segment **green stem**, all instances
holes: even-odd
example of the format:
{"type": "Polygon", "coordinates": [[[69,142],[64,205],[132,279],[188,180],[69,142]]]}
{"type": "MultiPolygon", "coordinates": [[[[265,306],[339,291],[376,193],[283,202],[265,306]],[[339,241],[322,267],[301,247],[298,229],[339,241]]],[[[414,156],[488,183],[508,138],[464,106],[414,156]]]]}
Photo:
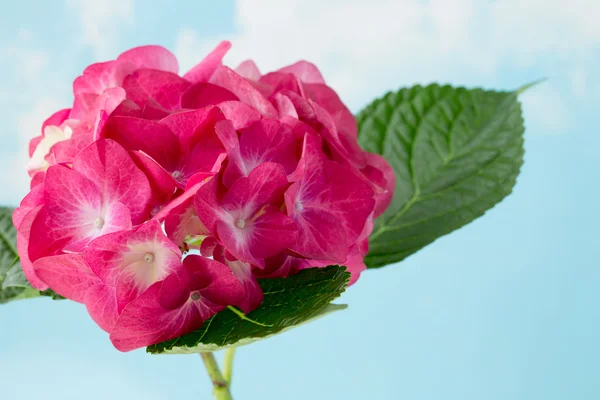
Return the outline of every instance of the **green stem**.
{"type": "Polygon", "coordinates": [[[223,365],[223,375],[226,382],[231,387],[232,376],[233,360],[235,353],[236,347],[230,347],[225,350],[223,365]]]}
{"type": "Polygon", "coordinates": [[[233,400],[229,390],[229,386],[227,382],[224,378],[214,357],[213,353],[201,353],[203,360],[209,376],[212,382],[214,387],[213,394],[216,400],[233,400]]]}

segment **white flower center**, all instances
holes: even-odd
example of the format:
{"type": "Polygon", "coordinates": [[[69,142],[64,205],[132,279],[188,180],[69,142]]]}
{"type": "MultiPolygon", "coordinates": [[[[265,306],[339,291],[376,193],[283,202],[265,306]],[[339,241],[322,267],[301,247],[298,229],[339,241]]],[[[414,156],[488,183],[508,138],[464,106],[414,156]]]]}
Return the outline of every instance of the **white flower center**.
{"type": "Polygon", "coordinates": [[[154,261],[155,257],[153,253],[146,253],[144,256],[144,261],[147,263],[152,263],[154,261]]]}
{"type": "Polygon", "coordinates": [[[98,229],[102,229],[104,225],[105,222],[103,218],[99,217],[97,217],[94,222],[94,227],[98,229]]]}
{"type": "Polygon", "coordinates": [[[241,219],[239,219],[235,221],[235,226],[240,229],[243,229],[245,226],[245,221],[241,219]]]}
{"type": "Polygon", "coordinates": [[[294,205],[295,210],[298,212],[302,212],[304,209],[303,204],[298,200],[297,200],[294,205]]]}

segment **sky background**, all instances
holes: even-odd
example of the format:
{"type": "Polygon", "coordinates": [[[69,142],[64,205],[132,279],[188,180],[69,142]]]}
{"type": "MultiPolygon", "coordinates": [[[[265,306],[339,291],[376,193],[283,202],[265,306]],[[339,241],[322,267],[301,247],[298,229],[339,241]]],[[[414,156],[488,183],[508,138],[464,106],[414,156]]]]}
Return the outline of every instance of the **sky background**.
{"type": "MultiPolygon", "coordinates": [[[[600,247],[598,241],[600,190],[600,132],[597,124],[600,100],[600,4],[595,0],[455,0],[247,1],[21,0],[4,3],[0,21],[0,204],[16,206],[29,185],[24,168],[28,139],[39,134],[41,122],[54,111],[71,105],[71,82],[89,63],[115,58],[120,52],[136,45],[161,44],[175,52],[184,71],[198,61],[221,39],[232,40],[233,48],[224,61],[233,66],[247,58],[254,58],[263,72],[303,59],[313,61],[354,112],[389,90],[420,83],[438,82],[485,88],[512,89],[545,76],[549,80],[522,95],[526,125],[525,164],[513,194],[479,220],[443,238],[399,264],[366,273],[341,299],[350,308],[270,339],[240,348],[236,354],[233,389],[235,399],[426,399],[463,400],[600,399],[600,247]]],[[[140,350],[124,354],[113,349],[106,334],[89,319],[83,306],[71,302],[34,299],[0,306],[0,398],[89,399],[210,399],[211,388],[199,356],[151,356],[140,350]]]]}

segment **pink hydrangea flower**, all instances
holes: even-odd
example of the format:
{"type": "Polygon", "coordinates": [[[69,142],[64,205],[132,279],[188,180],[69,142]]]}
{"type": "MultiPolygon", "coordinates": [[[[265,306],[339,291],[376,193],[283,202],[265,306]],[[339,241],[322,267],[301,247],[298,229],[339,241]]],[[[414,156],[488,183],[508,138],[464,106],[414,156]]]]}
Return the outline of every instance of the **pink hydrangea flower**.
{"type": "Polygon", "coordinates": [[[224,41],[199,64],[183,75],[178,75],[178,62],[170,52],[159,46],[143,46],[124,52],[116,60],[90,65],[73,83],[73,107],[56,112],[44,122],[41,134],[29,142],[31,190],[12,215],[24,274],[36,289],[50,288],[67,298],[84,304],[93,320],[108,333],[115,348],[125,351],[171,339],[199,328],[209,318],[229,305],[248,313],[260,305],[264,297],[258,279],[291,276],[302,269],[337,264],[347,266],[354,284],[363,269],[374,218],[384,212],[392,198],[395,184],[393,170],[382,157],[362,151],[358,145],[356,120],[313,64],[303,61],[263,75],[251,60],[233,69],[223,65],[221,60],[232,45],[224,41]]]}

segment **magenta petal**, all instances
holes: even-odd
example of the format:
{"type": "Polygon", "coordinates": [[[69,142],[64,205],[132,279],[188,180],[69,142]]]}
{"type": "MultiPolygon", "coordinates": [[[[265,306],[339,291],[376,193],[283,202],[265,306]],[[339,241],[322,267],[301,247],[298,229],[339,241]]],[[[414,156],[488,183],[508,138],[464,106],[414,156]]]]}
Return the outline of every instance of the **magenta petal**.
{"type": "Polygon", "coordinates": [[[88,289],[95,284],[100,283],[100,279],[95,275],[86,263],[84,257],[80,254],[64,254],[55,256],[45,257],[37,260],[33,265],[36,274],[54,290],[58,294],[76,302],[83,303],[85,299],[85,294],[88,289]]]}
{"type": "Polygon", "coordinates": [[[210,106],[197,110],[175,113],[161,120],[160,124],[168,127],[171,131],[179,140],[183,149],[187,149],[194,146],[202,137],[214,134],[214,127],[217,122],[223,120],[224,116],[222,112],[218,107],[210,106]]]}
{"type": "Polygon", "coordinates": [[[305,61],[299,61],[287,67],[282,68],[277,72],[289,73],[293,74],[304,83],[317,83],[324,84],[325,82],[320,72],[317,67],[313,64],[309,62],[305,61]]]}
{"type": "Polygon", "coordinates": [[[207,301],[216,305],[224,306],[233,305],[242,301],[245,297],[245,291],[242,285],[232,269],[220,262],[196,255],[189,255],[184,261],[185,267],[190,277],[190,289],[193,291],[198,291],[204,301],[207,301]]]}
{"type": "Polygon", "coordinates": [[[45,136],[41,135],[31,139],[29,143],[28,148],[29,157],[33,157],[32,156],[35,151],[35,150],[43,138],[45,136]]]}
{"type": "Polygon", "coordinates": [[[219,183],[218,181],[219,177],[215,176],[206,182],[205,184],[198,188],[197,192],[194,197],[194,208],[198,217],[205,227],[214,235],[216,235],[216,223],[223,218],[226,218],[226,213],[222,208],[218,199],[219,183]]]}
{"type": "Polygon", "coordinates": [[[273,97],[272,101],[278,112],[281,119],[287,116],[297,119],[299,118],[298,114],[293,103],[288,96],[286,96],[281,93],[276,93],[273,97]]]}
{"type": "Polygon", "coordinates": [[[198,82],[187,89],[181,99],[181,104],[182,108],[193,109],[197,109],[212,105],[216,105],[226,101],[238,101],[238,97],[228,90],[219,86],[205,82],[198,82]]]}
{"type": "Polygon", "coordinates": [[[275,255],[287,248],[293,246],[297,239],[298,235],[298,230],[295,221],[289,217],[277,211],[273,211],[269,210],[254,220],[251,225],[252,229],[250,236],[249,249],[253,256],[260,258],[267,258],[275,255]]]}
{"type": "Polygon", "coordinates": [[[257,308],[262,303],[264,296],[262,289],[252,272],[252,268],[250,264],[237,260],[229,261],[227,259],[226,264],[232,271],[236,277],[241,283],[245,291],[245,295],[242,300],[235,303],[234,304],[242,309],[243,312],[247,314],[257,308]]]}
{"type": "Polygon", "coordinates": [[[139,118],[125,117],[115,117],[109,119],[104,130],[104,137],[115,140],[125,148],[131,151],[142,151],[148,155],[162,166],[169,171],[173,171],[177,167],[182,151],[178,139],[167,126],[154,121],[139,118]]]}
{"type": "Polygon", "coordinates": [[[369,153],[365,152],[365,157],[367,164],[361,171],[365,178],[373,184],[375,188],[376,201],[374,217],[376,218],[384,212],[391,202],[394,194],[395,186],[395,176],[394,171],[387,161],[381,156],[377,154],[369,153]]]}
{"type": "Polygon", "coordinates": [[[211,78],[210,82],[228,90],[237,96],[241,101],[250,105],[266,117],[277,117],[277,112],[271,103],[255,88],[249,82],[229,68],[224,66],[219,66],[211,78]]]}
{"type": "Polygon", "coordinates": [[[132,100],[142,108],[149,102],[154,101],[167,110],[171,111],[175,111],[181,108],[180,100],[182,95],[192,83],[180,77],[175,73],[150,69],[140,69],[125,78],[123,83],[123,87],[127,94],[127,98],[132,100]]]}
{"type": "Polygon", "coordinates": [[[117,308],[119,312],[145,290],[157,281],[161,280],[181,268],[181,253],[175,244],[168,240],[157,221],[150,221],[134,231],[126,232],[118,232],[111,235],[105,235],[91,242],[86,250],[85,257],[90,267],[104,283],[116,288],[117,308]]]}
{"type": "Polygon", "coordinates": [[[141,151],[131,151],[130,155],[135,163],[144,173],[148,179],[152,190],[154,203],[160,205],[161,205],[169,201],[174,195],[178,186],[172,175],[153,159],[149,156],[141,151]]]}
{"type": "Polygon", "coordinates": [[[279,164],[268,162],[258,166],[251,171],[247,178],[241,178],[236,181],[225,195],[222,202],[224,209],[228,211],[243,210],[242,214],[252,213],[259,208],[265,205],[271,204],[275,205],[281,203],[283,194],[288,185],[287,178],[284,168],[279,164]]]}
{"type": "Polygon", "coordinates": [[[70,243],[83,240],[90,240],[103,233],[105,215],[102,209],[102,197],[96,185],[78,173],[62,166],[52,166],[47,171],[44,186],[45,207],[38,215],[31,226],[31,235],[37,246],[30,247],[29,252],[32,261],[45,256],[56,254],[65,246],[70,243]]]}
{"type": "Polygon", "coordinates": [[[231,47],[231,43],[228,41],[221,41],[213,51],[206,56],[203,60],[184,75],[184,78],[194,83],[201,82],[207,82],[211,77],[217,68],[222,65],[222,59],[231,47]]]}
{"type": "Polygon", "coordinates": [[[278,211],[270,209],[253,220],[247,220],[241,228],[237,224],[238,220],[234,221],[217,221],[217,232],[218,236],[228,251],[238,259],[251,263],[261,268],[264,267],[264,258],[273,256],[294,244],[298,234],[296,224],[292,219],[278,211]]]}
{"type": "Polygon", "coordinates": [[[226,119],[232,122],[235,130],[244,128],[248,126],[253,122],[262,118],[262,115],[256,110],[247,104],[237,101],[222,102],[218,106],[224,114],[226,119]]]}
{"type": "Polygon", "coordinates": [[[124,352],[157,343],[177,337],[201,327],[204,321],[197,307],[190,300],[177,309],[167,310],[160,305],[159,300],[160,289],[163,282],[158,282],[149,288],[140,296],[123,310],[111,332],[110,337],[112,343],[119,350],[124,352]]]}
{"type": "Polygon", "coordinates": [[[242,62],[239,66],[235,68],[235,72],[241,76],[249,80],[254,81],[258,81],[262,76],[256,64],[251,60],[247,60],[242,62]]]}
{"type": "Polygon", "coordinates": [[[109,203],[119,202],[127,206],[130,210],[133,223],[138,224],[147,219],[151,204],[151,191],[149,183],[143,172],[138,169],[125,149],[115,141],[109,140],[98,140],[79,153],[73,162],[73,169],[85,176],[97,185],[101,189],[104,201],[109,203]]]}
{"type": "Polygon", "coordinates": [[[93,133],[83,133],[73,136],[71,139],[59,142],[52,146],[51,151],[55,158],[55,162],[59,164],[69,164],[73,162],[73,160],[79,153],[93,142],[93,133]]]}
{"type": "Polygon", "coordinates": [[[76,97],[82,93],[101,94],[104,90],[108,88],[121,86],[126,75],[127,75],[135,70],[135,65],[126,61],[110,61],[106,62],[96,63],[89,66],[84,70],[83,75],[79,77],[74,81],[73,86],[74,93],[76,97]]]}
{"type": "Polygon", "coordinates": [[[295,182],[288,190],[285,195],[287,211],[297,224],[298,228],[298,240],[290,249],[305,257],[316,259],[326,259],[341,264],[346,260],[346,256],[348,243],[345,227],[339,217],[328,211],[327,207],[320,207],[312,208],[308,205],[297,202],[298,197],[297,193],[299,184],[295,182]]]}
{"type": "Polygon", "coordinates": [[[99,283],[92,286],[86,291],[84,301],[88,312],[92,319],[98,324],[100,328],[107,332],[111,332],[116,322],[119,315],[117,311],[117,306],[115,293],[115,289],[102,283],[99,283]]]}
{"type": "Polygon", "coordinates": [[[35,272],[29,253],[29,246],[31,242],[31,231],[32,225],[43,208],[43,205],[39,205],[26,214],[22,220],[17,233],[17,247],[20,258],[21,267],[27,279],[34,288],[40,290],[46,290],[49,286],[39,278],[35,272]]]}
{"type": "Polygon", "coordinates": [[[44,185],[42,184],[34,187],[23,199],[20,204],[18,208],[15,209],[12,215],[13,224],[17,230],[18,230],[23,220],[28,213],[35,208],[40,205],[44,204],[44,185]]]}
{"type": "Polygon", "coordinates": [[[162,46],[152,45],[147,45],[133,48],[121,54],[117,59],[124,61],[129,61],[139,68],[145,68],[154,69],[171,72],[177,74],[179,69],[178,63],[176,57],[169,51],[162,46]]]}
{"type": "Polygon", "coordinates": [[[46,126],[59,126],[68,118],[71,111],[71,109],[64,109],[56,112],[51,116],[43,122],[41,131],[43,136],[46,126]]]}

